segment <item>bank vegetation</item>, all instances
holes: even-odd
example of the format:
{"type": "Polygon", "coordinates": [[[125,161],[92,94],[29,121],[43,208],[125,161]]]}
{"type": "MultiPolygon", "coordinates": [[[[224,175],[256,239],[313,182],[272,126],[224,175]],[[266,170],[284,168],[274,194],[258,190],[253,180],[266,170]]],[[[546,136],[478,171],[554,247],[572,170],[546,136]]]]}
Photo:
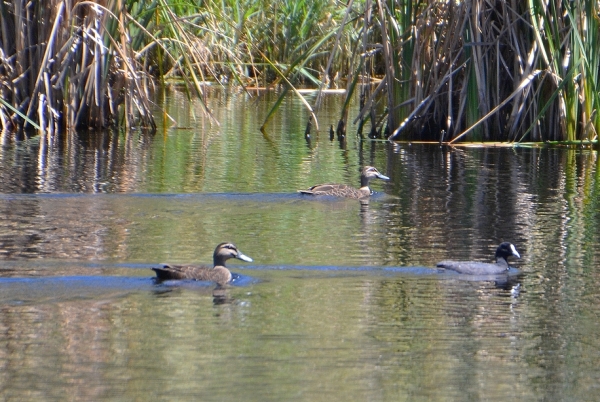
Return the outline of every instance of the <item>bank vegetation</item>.
{"type": "MultiPolygon", "coordinates": [[[[143,2],[128,0],[78,1],[53,0],[41,1],[9,0],[0,2],[0,126],[3,138],[33,129],[50,138],[73,130],[117,126],[153,130],[157,126],[153,116],[160,109],[164,88],[169,82],[181,85],[191,98],[200,98],[210,119],[210,106],[205,98],[206,84],[239,87],[258,97],[261,90],[279,89],[280,100],[291,92],[302,100],[307,110],[307,132],[327,129],[319,126],[320,95],[311,104],[297,88],[308,87],[320,89],[344,88],[348,100],[335,129],[339,136],[351,135],[398,140],[424,140],[450,143],[460,141],[595,141],[600,128],[598,82],[600,54],[597,3],[589,0],[547,2],[543,0],[404,1],[400,0],[329,1],[261,0],[186,1],[158,0],[143,2]],[[352,97],[359,97],[360,111],[350,116],[348,106],[352,97]]],[[[271,113],[276,113],[280,101],[275,102],[271,113]]],[[[269,117],[262,127],[268,129],[269,117]]]]}

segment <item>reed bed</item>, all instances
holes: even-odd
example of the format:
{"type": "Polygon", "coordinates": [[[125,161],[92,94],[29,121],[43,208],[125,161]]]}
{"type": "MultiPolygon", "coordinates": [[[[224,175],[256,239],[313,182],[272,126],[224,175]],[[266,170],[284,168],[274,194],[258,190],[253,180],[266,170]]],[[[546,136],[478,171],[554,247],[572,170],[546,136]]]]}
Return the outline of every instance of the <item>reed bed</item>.
{"type": "Polygon", "coordinates": [[[160,0],[137,2],[129,0],[29,2],[16,0],[0,3],[0,124],[3,132],[33,128],[50,135],[74,128],[97,128],[117,125],[154,129],[153,102],[168,81],[182,83],[190,97],[199,97],[210,117],[210,105],[205,104],[205,84],[234,85],[246,89],[283,88],[263,126],[264,130],[289,90],[306,105],[308,119],[306,134],[319,127],[318,115],[321,93],[311,105],[297,88],[308,85],[323,90],[337,85],[346,89],[347,101],[336,128],[338,138],[345,138],[350,127],[358,134],[397,140],[424,140],[451,143],[462,141],[596,141],[599,127],[597,82],[600,59],[597,3],[587,0],[562,2],[504,0],[436,1],[371,0],[340,2],[323,1],[208,0],[203,2],[160,0]],[[348,110],[352,96],[360,96],[360,110],[356,116],[349,116],[348,110]]]}
{"type": "Polygon", "coordinates": [[[101,2],[77,1],[56,1],[32,2],[16,0],[9,3],[2,2],[0,6],[0,33],[1,37],[0,62],[0,122],[3,132],[20,131],[34,128],[43,134],[51,136],[70,129],[107,127],[120,123],[128,127],[136,125],[153,128],[154,124],[149,100],[150,82],[131,45],[128,14],[120,0],[101,2]]]}
{"type": "MultiPolygon", "coordinates": [[[[385,70],[387,97],[387,117],[381,120],[379,131],[383,131],[387,138],[395,140],[429,140],[452,143],[459,141],[566,141],[596,140],[599,127],[597,78],[599,61],[597,4],[591,1],[551,2],[532,0],[528,2],[471,0],[463,2],[426,1],[422,2],[378,1],[372,7],[378,12],[365,10],[365,21],[376,19],[364,32],[370,39],[364,41],[374,43],[373,38],[381,38],[381,55],[370,55],[374,64],[379,57],[385,70]]],[[[375,99],[362,107],[359,119],[372,119],[375,99]]]]}
{"type": "MultiPolygon", "coordinates": [[[[599,100],[597,83],[600,57],[597,3],[592,1],[578,0],[569,2],[476,0],[460,2],[430,0],[421,2],[392,0],[367,0],[358,4],[349,1],[343,8],[352,12],[349,20],[352,52],[346,66],[348,98],[360,93],[360,111],[351,123],[357,123],[357,133],[362,136],[365,123],[371,125],[368,135],[396,140],[422,140],[449,143],[464,141],[548,142],[553,141],[596,141],[600,122],[597,111],[599,100]]],[[[345,138],[348,116],[344,109],[337,127],[338,138],[345,138]]],[[[311,109],[311,118],[318,111],[311,109]]]]}

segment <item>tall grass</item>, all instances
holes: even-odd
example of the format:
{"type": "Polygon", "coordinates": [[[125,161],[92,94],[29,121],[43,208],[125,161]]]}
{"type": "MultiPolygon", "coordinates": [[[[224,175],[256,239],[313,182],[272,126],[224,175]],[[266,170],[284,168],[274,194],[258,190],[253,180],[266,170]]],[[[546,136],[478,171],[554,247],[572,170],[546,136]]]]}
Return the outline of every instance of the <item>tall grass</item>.
{"type": "Polygon", "coordinates": [[[34,128],[51,136],[55,133],[82,127],[105,127],[121,123],[129,127],[137,125],[154,128],[149,98],[150,84],[130,42],[129,17],[121,0],[108,0],[105,5],[87,1],[76,1],[70,2],[54,0],[39,2],[14,0],[9,3],[3,2],[0,6],[0,36],[1,40],[0,59],[0,124],[4,133],[34,128]]]}
{"type": "MultiPolygon", "coordinates": [[[[270,116],[290,89],[305,103],[308,118],[307,133],[318,124],[319,95],[311,105],[296,88],[307,85],[322,90],[335,84],[347,88],[347,99],[338,124],[338,135],[342,138],[355,122],[358,135],[370,121],[369,137],[383,136],[393,140],[431,140],[451,143],[459,141],[518,141],[595,140],[600,127],[598,75],[600,64],[597,4],[590,0],[575,0],[568,2],[475,0],[460,2],[393,0],[366,0],[361,2],[233,0],[208,0],[201,2],[166,0],[143,2],[130,0],[29,2],[16,0],[0,3],[0,125],[4,132],[32,127],[49,134],[72,128],[116,125],[154,127],[153,113],[154,85],[177,81],[183,84],[190,97],[198,97],[204,102],[205,83],[240,86],[249,92],[256,88],[283,87],[270,116]],[[349,123],[348,108],[356,92],[360,98],[360,111],[349,123]]],[[[203,103],[209,117],[211,106],[203,103]]]]}
{"type": "MultiPolygon", "coordinates": [[[[153,85],[180,80],[191,97],[198,97],[204,101],[204,85],[208,82],[239,85],[247,88],[268,86],[284,82],[287,88],[300,84],[325,82],[326,50],[334,41],[338,7],[326,1],[281,1],[273,3],[262,0],[241,1],[237,0],[207,1],[198,3],[163,0],[144,2],[129,0],[28,2],[23,0],[0,3],[0,38],[2,46],[0,57],[0,122],[3,132],[21,131],[33,126],[43,133],[53,133],[79,127],[103,127],[115,125],[155,127],[152,113],[153,85]]],[[[331,69],[343,71],[342,56],[332,61],[331,69]]],[[[338,52],[342,55],[347,42],[337,40],[338,52]]],[[[210,115],[210,105],[205,105],[205,112],[210,115]]]]}
{"type": "Polygon", "coordinates": [[[408,68],[411,75],[410,94],[405,94],[399,101],[388,95],[390,111],[397,110],[404,101],[409,103],[411,111],[399,124],[395,115],[390,114],[385,122],[389,128],[389,139],[420,139],[453,142],[462,140],[485,141],[519,141],[596,140],[599,127],[597,77],[600,58],[598,44],[598,10],[595,2],[584,0],[569,2],[549,2],[534,0],[528,2],[475,0],[467,2],[414,2],[412,14],[388,6],[382,19],[404,21],[409,14],[413,21],[404,24],[404,37],[389,45],[404,56],[398,64],[386,56],[386,82],[406,82],[408,68]]]}
{"type": "MultiPolygon", "coordinates": [[[[353,121],[358,122],[358,133],[362,135],[363,124],[371,120],[371,137],[384,133],[390,140],[424,140],[452,143],[460,141],[555,141],[596,140],[600,122],[597,111],[599,101],[597,79],[600,65],[597,4],[591,1],[555,2],[532,0],[528,2],[476,0],[461,2],[375,0],[362,3],[362,11],[355,7],[354,12],[362,15],[363,26],[355,24],[355,32],[361,32],[362,48],[360,63],[347,63],[357,67],[349,73],[348,82],[358,75],[362,77],[359,116],[353,121]],[[376,106],[385,101],[386,109],[382,115],[376,106]],[[383,81],[376,87],[367,84],[381,77],[383,81]]],[[[346,121],[337,126],[347,127],[346,121]]]]}
{"type": "MultiPolygon", "coordinates": [[[[366,122],[371,121],[370,137],[383,135],[392,140],[429,140],[452,143],[458,141],[542,141],[596,139],[597,121],[597,103],[596,77],[598,69],[597,33],[596,11],[592,2],[572,2],[572,10],[555,3],[545,6],[545,2],[532,0],[528,3],[478,0],[461,2],[373,0],[352,7],[350,46],[361,51],[349,53],[348,98],[358,89],[360,93],[360,111],[355,120],[360,136],[366,122]],[[384,114],[380,113],[382,102],[386,105],[384,114]],[[361,85],[354,85],[359,76],[361,85]]],[[[343,135],[348,126],[344,110],[338,126],[338,135],[343,135]]]]}

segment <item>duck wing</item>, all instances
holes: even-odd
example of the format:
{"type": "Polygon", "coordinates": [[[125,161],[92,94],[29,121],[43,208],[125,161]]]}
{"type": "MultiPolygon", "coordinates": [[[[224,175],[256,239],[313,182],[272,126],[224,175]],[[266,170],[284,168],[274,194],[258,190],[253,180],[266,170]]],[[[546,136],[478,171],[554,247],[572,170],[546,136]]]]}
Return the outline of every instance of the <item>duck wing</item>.
{"type": "Polygon", "coordinates": [[[313,186],[306,190],[299,190],[299,192],[303,194],[316,195],[325,195],[348,198],[354,198],[358,199],[363,198],[370,196],[370,191],[362,191],[351,186],[340,184],[321,184],[313,186]]]}
{"type": "Polygon", "coordinates": [[[299,190],[297,191],[304,194],[317,195],[322,195],[330,193],[334,191],[338,187],[342,185],[338,184],[331,184],[325,183],[327,184],[321,184],[315,185],[305,190],[299,190]]]}
{"type": "Polygon", "coordinates": [[[231,274],[227,268],[223,267],[219,267],[211,268],[206,266],[188,265],[182,265],[162,264],[161,267],[155,268],[157,267],[152,268],[156,273],[158,280],[172,280],[193,279],[203,281],[213,281],[219,283],[228,283],[231,279],[231,274]]]}

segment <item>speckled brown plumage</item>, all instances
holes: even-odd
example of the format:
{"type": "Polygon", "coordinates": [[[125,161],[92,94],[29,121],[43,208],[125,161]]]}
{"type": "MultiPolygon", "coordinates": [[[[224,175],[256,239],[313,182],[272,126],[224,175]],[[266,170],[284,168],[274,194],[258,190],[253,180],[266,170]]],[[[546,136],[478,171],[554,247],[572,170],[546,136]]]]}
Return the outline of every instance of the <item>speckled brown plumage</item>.
{"type": "Polygon", "coordinates": [[[311,187],[306,190],[299,190],[300,193],[310,195],[325,195],[348,198],[360,199],[369,197],[371,195],[371,191],[368,187],[366,188],[360,188],[358,189],[351,186],[340,184],[335,184],[322,184],[311,187]]]}
{"type": "Polygon", "coordinates": [[[325,195],[339,197],[358,199],[364,199],[370,197],[372,192],[368,185],[371,178],[378,178],[384,180],[389,180],[389,177],[382,174],[375,168],[370,166],[366,166],[362,169],[361,176],[361,188],[356,188],[342,184],[322,184],[313,186],[305,190],[299,190],[300,194],[315,195],[325,195]]]}
{"type": "Polygon", "coordinates": [[[159,267],[152,268],[155,272],[159,281],[168,280],[174,280],[191,279],[203,281],[212,281],[222,286],[231,281],[232,277],[231,273],[225,266],[225,261],[231,258],[236,258],[248,262],[252,262],[251,258],[245,255],[232,243],[221,243],[216,248],[213,255],[213,267],[198,265],[181,265],[163,264],[159,267]]]}
{"type": "Polygon", "coordinates": [[[226,267],[220,266],[213,267],[192,265],[182,265],[162,264],[161,268],[152,268],[156,273],[158,280],[180,280],[191,279],[205,281],[211,281],[221,285],[228,283],[231,279],[232,276],[230,271],[226,267]]]}

